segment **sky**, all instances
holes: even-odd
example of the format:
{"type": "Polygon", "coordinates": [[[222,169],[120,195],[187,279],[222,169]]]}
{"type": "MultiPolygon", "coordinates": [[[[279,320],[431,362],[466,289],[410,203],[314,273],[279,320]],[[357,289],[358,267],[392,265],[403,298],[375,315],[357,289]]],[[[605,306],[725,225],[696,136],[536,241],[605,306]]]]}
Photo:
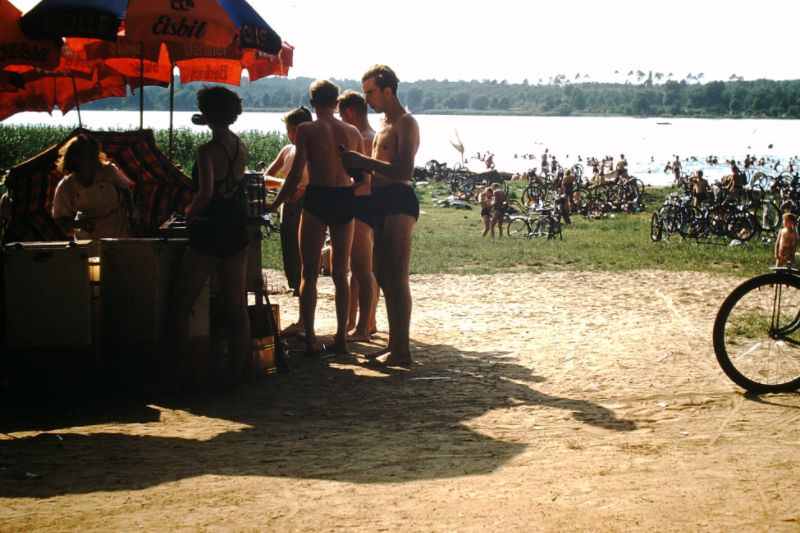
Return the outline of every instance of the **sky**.
{"type": "MultiPolygon", "coordinates": [[[[250,0],[251,4],[295,51],[291,77],[358,79],[372,64],[383,63],[392,67],[402,82],[425,79],[450,80],[505,80],[510,83],[547,81],[560,73],[573,82],[579,73],[582,81],[625,81],[629,71],[672,73],[675,80],[702,73],[704,81],[727,80],[734,74],[745,79],[800,79],[800,63],[795,59],[797,22],[800,18],[800,0],[762,0],[758,2],[703,0],[673,0],[667,3],[636,0],[553,0],[549,2],[509,0],[403,0],[396,2],[357,0],[334,2],[327,0],[250,0]]],[[[24,13],[36,0],[11,0],[24,13]]]]}

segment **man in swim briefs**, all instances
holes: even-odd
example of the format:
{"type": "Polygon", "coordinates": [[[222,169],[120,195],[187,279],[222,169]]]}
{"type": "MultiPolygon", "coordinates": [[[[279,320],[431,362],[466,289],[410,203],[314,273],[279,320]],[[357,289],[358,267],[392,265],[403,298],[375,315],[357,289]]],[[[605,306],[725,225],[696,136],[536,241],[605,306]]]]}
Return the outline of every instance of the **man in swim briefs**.
{"type": "Polygon", "coordinates": [[[409,367],[412,361],[409,342],[412,302],[409,283],[409,267],[413,227],[419,215],[419,204],[412,183],[415,156],[419,145],[419,128],[415,119],[400,103],[397,96],[398,78],[392,69],[384,65],[375,65],[362,76],[362,89],[368,104],[376,111],[385,114],[374,141],[371,158],[352,151],[341,153],[345,166],[372,172],[372,190],[376,269],[378,282],[384,293],[389,323],[389,343],[387,352],[373,359],[377,364],[409,367]]]}
{"type": "Polygon", "coordinates": [[[327,226],[330,230],[332,257],[332,276],[335,288],[335,300],[337,327],[332,352],[347,353],[346,328],[349,301],[348,270],[353,237],[354,197],[353,179],[344,168],[338,154],[339,149],[361,151],[364,143],[358,130],[334,117],[339,88],[329,80],[317,80],[310,85],[311,105],[315,109],[316,120],[297,125],[295,158],[284,185],[273,203],[267,207],[272,212],[287,198],[291,197],[301,178],[304,166],[308,167],[308,182],[300,225],[300,250],[302,269],[300,288],[300,303],[305,323],[306,354],[319,354],[327,349],[316,338],[314,327],[320,256],[327,226]]]}

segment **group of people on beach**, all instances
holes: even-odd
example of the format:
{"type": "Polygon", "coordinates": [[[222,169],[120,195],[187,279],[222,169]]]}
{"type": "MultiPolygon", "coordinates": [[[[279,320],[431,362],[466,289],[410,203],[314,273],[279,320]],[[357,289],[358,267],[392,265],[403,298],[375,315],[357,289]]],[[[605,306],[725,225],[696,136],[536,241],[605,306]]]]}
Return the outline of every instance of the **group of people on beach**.
{"type": "Polygon", "coordinates": [[[317,118],[313,121],[308,109],[300,108],[288,112],[284,118],[291,145],[284,148],[267,170],[268,175],[283,176],[285,181],[267,211],[274,211],[282,207],[282,247],[287,283],[300,300],[299,320],[284,330],[284,334],[304,337],[306,354],[312,355],[324,352],[348,353],[348,341],[368,341],[377,329],[375,315],[379,286],[384,295],[389,323],[389,347],[374,354],[370,361],[378,365],[408,366],[412,361],[409,344],[410,317],[412,304],[409,283],[409,265],[413,227],[419,215],[419,205],[412,183],[414,160],[419,144],[419,129],[415,118],[403,108],[397,97],[398,77],[388,66],[376,64],[362,76],[362,94],[350,90],[339,95],[339,88],[328,80],[317,80],[310,85],[311,105],[317,118]],[[326,232],[330,235],[330,271],[334,286],[337,327],[332,345],[326,346],[319,341],[314,328],[321,255],[326,232]],[[384,115],[377,133],[370,125],[367,118],[367,105],[384,115]],[[347,279],[352,266],[353,276],[347,279]]]}
{"type": "Polygon", "coordinates": [[[481,237],[485,237],[491,233],[491,238],[495,237],[495,228],[499,228],[499,237],[503,237],[503,225],[504,219],[508,206],[508,198],[500,183],[494,182],[480,190],[478,194],[478,199],[481,207],[480,214],[484,224],[484,228],[481,237]]]}
{"type": "MultiPolygon", "coordinates": [[[[375,315],[380,287],[385,298],[389,327],[388,346],[369,357],[372,365],[410,366],[411,360],[409,334],[412,303],[409,282],[409,265],[413,227],[419,215],[419,204],[412,183],[414,160],[420,141],[418,122],[397,100],[398,77],[387,65],[375,65],[362,76],[362,93],[347,91],[340,95],[338,86],[328,80],[315,80],[310,87],[310,103],[316,117],[304,106],[288,112],[284,117],[290,144],[283,148],[265,173],[286,178],[273,202],[267,204],[268,211],[282,210],[282,249],[288,285],[300,299],[300,319],[284,333],[304,337],[306,354],[313,355],[328,351],[348,354],[348,341],[368,341],[377,330],[375,315]],[[320,257],[327,232],[330,236],[331,272],[335,288],[337,328],[331,346],[320,343],[314,330],[320,257]],[[367,106],[384,115],[376,133],[367,119],[367,106]]],[[[213,270],[218,274],[220,298],[225,309],[231,365],[230,380],[236,384],[243,378],[250,346],[250,327],[245,286],[249,237],[246,228],[245,173],[249,154],[244,142],[229,128],[243,111],[239,95],[221,86],[202,87],[197,94],[198,113],[192,121],[211,128],[211,140],[197,147],[193,176],[195,193],[185,212],[189,238],[176,281],[172,328],[179,367],[187,368],[185,347],[191,310],[213,270]]],[[[99,141],[81,133],[62,147],[58,165],[64,176],[56,190],[52,216],[63,229],[98,244],[100,238],[132,235],[119,197],[132,204],[133,182],[104,157],[99,141]]]]}
{"type": "MultiPolygon", "coordinates": [[[[391,67],[376,64],[362,76],[363,95],[352,90],[339,95],[339,88],[329,80],[315,80],[310,87],[310,104],[316,117],[305,106],[289,111],[284,118],[290,143],[282,149],[265,173],[285,179],[274,200],[266,205],[269,213],[281,209],[281,244],[288,285],[300,299],[300,319],[283,333],[303,337],[307,356],[325,352],[348,353],[348,341],[367,341],[376,330],[375,315],[379,286],[384,292],[389,322],[389,346],[371,355],[370,364],[408,367],[412,361],[409,342],[411,307],[409,272],[412,231],[419,214],[419,204],[411,182],[414,158],[419,145],[419,130],[415,118],[403,108],[397,97],[398,79],[391,67]],[[331,346],[321,344],[314,329],[320,261],[326,233],[330,236],[330,268],[334,284],[337,328],[331,346]],[[367,122],[367,105],[385,115],[376,133],[367,122]],[[360,309],[359,321],[355,324],[355,308],[360,309]],[[347,279],[351,264],[354,275],[352,280],[347,279]]],[[[211,270],[217,269],[230,327],[229,342],[234,381],[241,379],[250,341],[245,285],[248,243],[243,214],[234,208],[243,187],[247,152],[243,142],[228,128],[242,111],[240,98],[224,87],[208,87],[198,91],[198,105],[204,122],[212,129],[212,140],[197,149],[198,189],[186,212],[190,237],[177,290],[178,329],[186,330],[190,310],[211,270]]]]}

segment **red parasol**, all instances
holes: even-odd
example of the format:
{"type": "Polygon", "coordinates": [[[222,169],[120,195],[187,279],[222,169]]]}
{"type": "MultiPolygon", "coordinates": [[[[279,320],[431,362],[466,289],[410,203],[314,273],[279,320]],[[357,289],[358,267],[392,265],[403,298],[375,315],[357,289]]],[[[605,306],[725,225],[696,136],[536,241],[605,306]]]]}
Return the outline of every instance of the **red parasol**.
{"type": "MultiPolygon", "coordinates": [[[[112,68],[105,61],[87,58],[84,49],[74,50],[68,42],[61,46],[56,66],[50,69],[37,68],[27,65],[8,65],[0,78],[0,121],[20,111],[44,111],[51,113],[56,106],[64,113],[77,107],[79,126],[83,126],[80,114],[80,104],[107,97],[127,97],[127,87],[138,88],[143,84],[167,86],[166,81],[159,77],[126,75],[112,68]]],[[[79,39],[74,41],[76,45],[82,44],[79,39]]]]}
{"type": "MultiPolygon", "coordinates": [[[[21,78],[22,86],[9,86],[6,91],[0,92],[0,121],[20,111],[42,111],[51,113],[56,106],[65,114],[74,107],[78,109],[79,125],[81,124],[79,105],[87,102],[108,97],[127,97],[127,87],[139,87],[140,79],[129,79],[107,66],[100,63],[89,73],[66,69],[50,71],[35,69],[17,75],[21,78]]],[[[149,85],[164,85],[161,81],[144,78],[145,83],[149,85]]]]}
{"type": "MultiPolygon", "coordinates": [[[[146,68],[152,78],[159,78],[167,68],[167,80],[172,82],[172,66],[177,65],[181,70],[182,81],[205,81],[240,84],[242,67],[252,69],[251,80],[271,74],[286,75],[291,64],[292,48],[282,42],[280,37],[245,0],[173,0],[169,1],[134,0],[42,0],[20,20],[23,31],[30,36],[98,38],[116,43],[83,43],[87,58],[103,59],[123,73],[130,73],[131,60],[139,60],[139,74],[143,79],[146,68]],[[169,59],[164,56],[165,45],[169,59]]],[[[140,91],[140,128],[143,127],[143,95],[140,91]]],[[[172,108],[172,90],[170,96],[170,112],[172,108]]],[[[170,119],[170,141],[172,128],[170,119]]]]}
{"type": "Polygon", "coordinates": [[[86,78],[76,74],[32,70],[24,75],[24,88],[14,91],[0,92],[0,121],[20,111],[43,111],[51,113],[56,106],[64,113],[83,103],[111,96],[127,96],[127,86],[125,78],[109,69],[97,70],[94,76],[86,78]]]}
{"type": "Polygon", "coordinates": [[[234,45],[241,49],[257,49],[273,55],[280,51],[282,42],[278,35],[256,12],[245,0],[174,0],[168,1],[138,0],[42,0],[21,18],[20,24],[26,35],[33,37],[84,37],[115,41],[124,22],[124,34],[130,41],[138,43],[165,43],[183,45],[204,45],[222,48],[234,45]]]}
{"type": "Polygon", "coordinates": [[[31,67],[47,69],[55,68],[59,64],[60,48],[60,39],[51,38],[43,39],[35,39],[25,36],[20,28],[20,22],[21,12],[7,0],[0,0],[0,68],[7,70],[26,70],[31,67]]]}

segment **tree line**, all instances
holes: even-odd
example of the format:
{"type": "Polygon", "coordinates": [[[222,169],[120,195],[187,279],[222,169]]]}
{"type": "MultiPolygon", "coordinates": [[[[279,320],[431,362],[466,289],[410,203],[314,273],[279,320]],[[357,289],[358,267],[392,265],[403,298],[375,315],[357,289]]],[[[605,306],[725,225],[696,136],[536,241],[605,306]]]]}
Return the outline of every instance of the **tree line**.
{"type": "MultiPolygon", "coordinates": [[[[783,81],[765,80],[746,81],[733,75],[729,81],[702,82],[702,74],[677,81],[671,79],[661,83],[650,75],[640,83],[605,83],[576,80],[572,83],[562,74],[543,83],[511,83],[495,80],[451,81],[425,80],[401,83],[399,95],[401,101],[411,112],[425,114],[504,114],[550,116],[642,116],[667,117],[789,118],[800,118],[800,80],[783,81]]],[[[285,111],[301,105],[308,106],[310,78],[266,78],[234,88],[241,96],[246,109],[256,111],[285,111]]],[[[196,109],[195,93],[202,83],[174,84],[174,110],[189,111],[196,109]]],[[[84,109],[139,109],[139,96],[133,95],[126,98],[110,98],[85,104],[84,109]]],[[[169,109],[169,89],[148,86],[145,90],[145,109],[169,109]]],[[[360,81],[333,79],[343,89],[360,90],[360,81]]]]}

